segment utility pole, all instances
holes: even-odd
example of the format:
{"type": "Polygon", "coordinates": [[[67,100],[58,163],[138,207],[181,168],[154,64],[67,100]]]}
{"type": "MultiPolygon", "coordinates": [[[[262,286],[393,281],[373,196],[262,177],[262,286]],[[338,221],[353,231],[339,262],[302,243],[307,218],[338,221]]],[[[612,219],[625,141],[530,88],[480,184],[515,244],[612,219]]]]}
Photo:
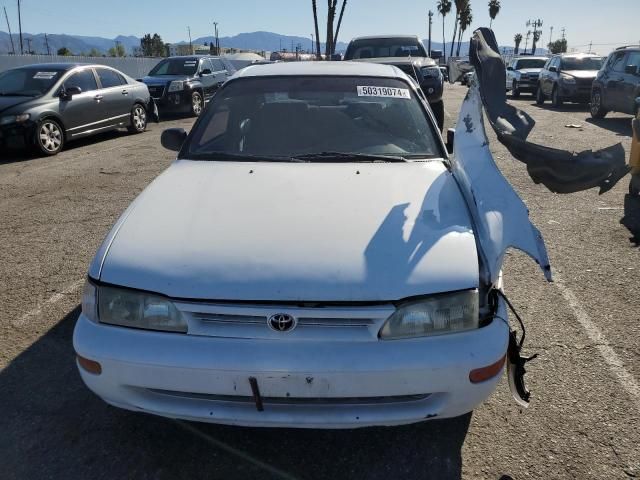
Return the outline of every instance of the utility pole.
{"type": "Polygon", "coordinates": [[[549,44],[553,43],[552,42],[552,36],[554,27],[552,25],[550,28],[550,37],[549,44]]]}
{"type": "Polygon", "coordinates": [[[18,12],[19,27],[19,31],[20,47],[21,55],[24,54],[23,43],[23,37],[21,23],[21,9],[20,0],[17,0],[18,12]]]}
{"type": "Polygon", "coordinates": [[[562,31],[562,39],[565,39],[565,28],[563,27],[561,31],[562,31]]]}
{"type": "Polygon", "coordinates": [[[430,10],[429,9],[428,15],[429,19],[428,32],[428,56],[431,57],[431,45],[432,25],[432,20],[434,13],[430,10]]]}
{"type": "Polygon", "coordinates": [[[591,41],[590,40],[589,49],[588,53],[591,53],[592,52],[592,48],[593,42],[591,41]]]}
{"type": "Polygon", "coordinates": [[[26,39],[28,47],[27,53],[29,54],[32,54],[32,50],[31,43],[32,39],[31,38],[28,38],[26,39]]]}
{"type": "Polygon", "coordinates": [[[6,9],[6,7],[3,7],[7,25],[8,30],[10,38],[12,50],[12,54],[15,55],[16,53],[10,26],[6,9]]]}
{"type": "Polygon", "coordinates": [[[218,26],[219,22],[213,22],[214,27],[215,45],[215,49],[216,55],[220,56],[220,52],[219,35],[218,26]]]}
{"type": "Polygon", "coordinates": [[[538,37],[538,29],[542,30],[541,29],[543,25],[543,21],[539,19],[535,20],[531,20],[527,21],[526,26],[528,27],[532,25],[534,29],[533,32],[532,55],[535,55],[537,39],[538,37]]]}
{"type": "Polygon", "coordinates": [[[195,54],[194,53],[193,50],[191,34],[189,25],[187,28],[188,28],[189,43],[191,55],[195,54]]]}
{"type": "Polygon", "coordinates": [[[49,44],[48,41],[48,37],[46,33],[45,34],[45,40],[47,51],[47,55],[51,55],[50,50],[49,44]]]}
{"type": "Polygon", "coordinates": [[[313,33],[309,36],[311,36],[311,48],[309,52],[309,53],[313,53],[314,45],[314,35],[313,33]]]}
{"type": "Polygon", "coordinates": [[[525,38],[526,38],[525,46],[523,55],[525,55],[527,54],[527,50],[528,42],[530,36],[532,32],[529,30],[527,33],[525,38]]]}

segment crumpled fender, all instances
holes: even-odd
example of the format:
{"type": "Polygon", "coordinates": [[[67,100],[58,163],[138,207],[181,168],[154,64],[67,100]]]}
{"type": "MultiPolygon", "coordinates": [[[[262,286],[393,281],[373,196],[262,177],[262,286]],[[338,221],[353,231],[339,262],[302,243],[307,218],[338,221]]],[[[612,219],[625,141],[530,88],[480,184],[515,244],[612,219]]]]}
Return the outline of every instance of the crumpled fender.
{"type": "Polygon", "coordinates": [[[481,276],[487,285],[498,285],[504,256],[507,250],[512,247],[527,253],[539,265],[548,281],[552,280],[550,265],[544,241],[540,232],[529,220],[527,207],[501,173],[494,161],[484,127],[481,98],[478,85],[474,83],[471,87],[461,109],[454,144],[454,155],[451,161],[451,170],[464,196],[474,222],[479,252],[482,262],[481,276]]]}
{"type": "Polygon", "coordinates": [[[505,87],[506,79],[505,66],[499,52],[494,32],[486,27],[475,30],[470,47],[470,62],[475,67],[481,98],[490,123],[499,140],[515,158],[526,164],[529,175],[535,183],[542,183],[551,191],[557,193],[571,193],[599,186],[601,194],[612,188],[630,169],[626,162],[626,153],[621,143],[596,151],[586,150],[579,153],[541,146],[527,141],[527,137],[535,125],[535,121],[525,112],[507,103],[505,87]]]}

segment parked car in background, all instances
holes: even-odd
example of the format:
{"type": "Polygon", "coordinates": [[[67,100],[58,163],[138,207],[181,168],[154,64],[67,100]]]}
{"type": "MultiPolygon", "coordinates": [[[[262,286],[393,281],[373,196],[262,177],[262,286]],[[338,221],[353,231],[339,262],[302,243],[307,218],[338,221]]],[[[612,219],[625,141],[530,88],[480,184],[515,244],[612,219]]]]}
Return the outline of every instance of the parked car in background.
{"type": "Polygon", "coordinates": [[[436,118],[438,126],[442,131],[444,124],[444,106],[442,98],[444,80],[439,67],[434,60],[429,57],[420,39],[416,36],[370,36],[354,38],[349,44],[344,56],[344,60],[386,64],[396,66],[408,75],[416,80],[427,99],[436,118]]]}
{"type": "Polygon", "coordinates": [[[151,94],[161,111],[169,111],[179,113],[189,113],[196,117],[200,115],[204,107],[210,100],[218,89],[236,70],[228,60],[222,57],[212,56],[175,56],[163,60],[151,70],[147,76],[141,79],[149,88],[151,94]]]}
{"type": "Polygon", "coordinates": [[[548,59],[547,57],[538,57],[526,56],[514,58],[506,67],[506,90],[511,92],[512,98],[518,98],[521,93],[530,93],[535,94],[537,90],[539,74],[544,67],[548,59]]]}
{"type": "Polygon", "coordinates": [[[146,129],[149,118],[157,114],[153,101],[145,85],[110,67],[100,65],[51,63],[31,65],[8,70],[0,73],[0,144],[5,148],[33,148],[38,153],[44,155],[54,155],[60,152],[68,141],[113,129],[125,127],[132,133],[141,133],[146,129]]]}
{"type": "Polygon", "coordinates": [[[536,104],[541,105],[550,97],[553,107],[559,107],[566,101],[580,103],[589,103],[591,96],[592,84],[598,72],[602,66],[602,57],[592,54],[571,54],[554,55],[549,59],[540,73],[536,95],[536,104]]]}
{"type": "MultiPolygon", "coordinates": [[[[246,67],[224,85],[189,133],[173,128],[162,133],[163,146],[179,152],[177,160],[145,189],[111,230],[91,264],[73,339],[80,374],[88,387],[107,402],[120,408],[197,421],[264,427],[341,428],[404,424],[458,416],[474,409],[492,393],[504,372],[510,335],[505,300],[497,293],[502,283],[487,284],[499,274],[480,265],[479,247],[487,240],[496,250],[500,235],[477,233],[472,214],[486,202],[468,200],[453,173],[442,138],[417,83],[395,67],[353,62],[296,62],[246,67]]],[[[496,216],[496,202],[487,202],[496,216]]]]}
{"type": "Polygon", "coordinates": [[[638,109],[637,100],[640,96],[640,47],[636,46],[620,47],[610,54],[598,74],[592,86],[590,112],[593,118],[602,118],[610,111],[620,112],[636,116],[638,109]]]}
{"type": "Polygon", "coordinates": [[[443,81],[446,82],[450,79],[449,78],[448,67],[444,65],[439,66],[439,67],[443,77],[443,81]]]}

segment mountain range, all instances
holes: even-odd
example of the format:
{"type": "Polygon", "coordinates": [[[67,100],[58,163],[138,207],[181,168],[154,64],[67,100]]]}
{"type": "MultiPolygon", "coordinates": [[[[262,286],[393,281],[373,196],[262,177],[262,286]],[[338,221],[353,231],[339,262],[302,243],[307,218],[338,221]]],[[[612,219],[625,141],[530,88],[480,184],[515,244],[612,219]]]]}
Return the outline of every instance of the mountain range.
{"type": "MultiPolygon", "coordinates": [[[[45,39],[45,34],[35,34],[23,33],[23,40],[24,52],[28,51],[30,43],[31,50],[39,54],[47,54],[47,48],[46,43],[48,39],[50,53],[55,53],[58,49],[65,47],[75,54],[89,53],[93,48],[102,54],[107,54],[109,49],[119,43],[123,45],[128,55],[134,54],[134,49],[140,46],[140,39],[135,36],[121,36],[111,39],[100,37],[59,34],[48,34],[45,39]]],[[[311,39],[306,37],[282,35],[270,32],[258,31],[259,32],[243,33],[233,36],[220,38],[220,43],[222,47],[262,51],[278,51],[282,48],[290,51],[298,45],[304,50],[308,50],[311,46],[311,39]]],[[[12,52],[11,39],[8,33],[0,31],[0,55],[12,52]]],[[[214,36],[205,36],[193,40],[194,45],[214,42],[214,36]]],[[[464,56],[468,54],[469,42],[462,42],[460,54],[464,56]]],[[[432,40],[432,50],[442,50],[442,43],[432,40]]],[[[342,53],[346,48],[348,43],[338,42],[336,50],[342,53]]],[[[12,35],[16,51],[20,51],[18,34],[12,35]]],[[[545,49],[539,48],[536,53],[541,54],[547,53],[545,49]]],[[[447,43],[447,57],[450,50],[450,43],[447,43]]],[[[189,42],[181,41],[175,43],[184,44],[189,42]]],[[[513,46],[507,46],[503,47],[511,50],[513,46]]],[[[324,44],[322,44],[321,50],[324,51],[324,44]]],[[[428,41],[424,40],[425,47],[428,41]]]]}

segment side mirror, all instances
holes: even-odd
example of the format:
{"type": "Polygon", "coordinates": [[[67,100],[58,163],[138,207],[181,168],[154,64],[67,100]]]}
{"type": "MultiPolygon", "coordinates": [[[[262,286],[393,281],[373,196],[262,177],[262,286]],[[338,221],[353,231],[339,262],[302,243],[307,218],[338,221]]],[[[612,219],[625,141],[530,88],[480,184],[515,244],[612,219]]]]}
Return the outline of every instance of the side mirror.
{"type": "Polygon", "coordinates": [[[515,69],[513,68],[514,67],[508,66],[506,70],[508,71],[512,71],[515,69]]]}
{"type": "Polygon", "coordinates": [[[72,87],[64,88],[66,87],[61,88],[59,96],[63,99],[66,100],[71,100],[74,95],[77,95],[82,93],[82,89],[80,87],[76,86],[70,86],[72,87]]]}
{"type": "Polygon", "coordinates": [[[187,134],[185,130],[181,128],[171,128],[163,131],[161,137],[161,143],[163,147],[169,150],[174,151],[178,151],[181,149],[184,142],[187,137],[187,134]]]}
{"type": "Polygon", "coordinates": [[[213,73],[212,72],[210,69],[206,68],[202,70],[200,74],[201,76],[205,75],[209,75],[213,73]]]}
{"type": "Polygon", "coordinates": [[[446,142],[446,148],[448,153],[451,154],[453,153],[454,149],[455,129],[450,127],[447,131],[446,142]]]}
{"type": "Polygon", "coordinates": [[[625,73],[627,74],[638,75],[638,73],[639,67],[635,65],[629,65],[625,66],[625,73]]]}
{"type": "Polygon", "coordinates": [[[558,72],[558,68],[554,66],[552,66],[547,69],[551,72],[555,72],[556,73],[558,72]]]}

